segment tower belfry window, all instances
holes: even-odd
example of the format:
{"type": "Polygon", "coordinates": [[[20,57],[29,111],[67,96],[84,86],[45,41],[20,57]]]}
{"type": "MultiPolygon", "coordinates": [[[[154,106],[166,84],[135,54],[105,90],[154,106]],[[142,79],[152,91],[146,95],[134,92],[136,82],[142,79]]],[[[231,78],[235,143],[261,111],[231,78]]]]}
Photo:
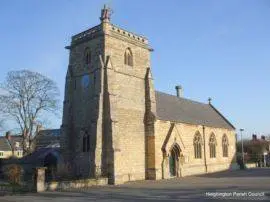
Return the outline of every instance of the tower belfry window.
{"type": "Polygon", "coordinates": [[[86,66],[87,65],[91,63],[91,53],[89,49],[90,48],[86,48],[84,54],[84,58],[86,66]]]}
{"type": "Polygon", "coordinates": [[[130,48],[127,48],[125,52],[124,59],[124,61],[125,65],[132,66],[133,66],[133,56],[130,48]]]}

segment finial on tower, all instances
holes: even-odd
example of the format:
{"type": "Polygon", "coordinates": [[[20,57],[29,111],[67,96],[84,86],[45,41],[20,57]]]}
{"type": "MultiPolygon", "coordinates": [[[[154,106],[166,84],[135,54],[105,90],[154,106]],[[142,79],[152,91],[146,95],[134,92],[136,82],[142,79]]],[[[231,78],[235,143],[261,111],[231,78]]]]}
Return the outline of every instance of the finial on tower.
{"type": "Polygon", "coordinates": [[[103,9],[101,11],[101,17],[100,18],[101,22],[109,22],[110,20],[111,15],[112,13],[112,9],[110,8],[105,4],[103,9]]]}

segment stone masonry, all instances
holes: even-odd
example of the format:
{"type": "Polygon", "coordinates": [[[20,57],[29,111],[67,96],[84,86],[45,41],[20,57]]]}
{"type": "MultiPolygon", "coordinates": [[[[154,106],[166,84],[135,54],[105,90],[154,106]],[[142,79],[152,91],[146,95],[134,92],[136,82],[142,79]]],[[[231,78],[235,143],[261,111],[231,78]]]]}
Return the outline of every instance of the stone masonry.
{"type": "Polygon", "coordinates": [[[150,54],[152,50],[146,38],[123,29],[110,23],[110,8],[104,7],[101,12],[101,23],[94,27],[72,37],[71,45],[65,48],[70,50],[69,64],[66,77],[64,106],[63,111],[63,119],[61,129],[61,151],[70,169],[70,175],[93,178],[98,176],[109,177],[109,184],[117,184],[133,180],[171,178],[169,160],[171,146],[177,143],[181,149],[181,154],[177,163],[177,177],[228,169],[235,156],[235,143],[234,128],[205,127],[199,124],[190,124],[160,119],[156,110],[156,98],[150,62],[150,54]],[[197,131],[205,136],[204,140],[208,141],[210,133],[215,133],[217,141],[217,155],[215,159],[208,159],[209,154],[207,144],[205,148],[206,159],[193,159],[193,136],[197,131]],[[223,158],[221,154],[221,139],[223,134],[227,134],[229,141],[229,157],[223,158]],[[126,50],[131,50],[132,58],[132,65],[125,64],[125,54],[126,50]],[[90,63],[85,63],[86,49],[90,55],[90,63]],[[90,138],[87,142],[87,152],[84,147],[86,136],[90,138]]]}

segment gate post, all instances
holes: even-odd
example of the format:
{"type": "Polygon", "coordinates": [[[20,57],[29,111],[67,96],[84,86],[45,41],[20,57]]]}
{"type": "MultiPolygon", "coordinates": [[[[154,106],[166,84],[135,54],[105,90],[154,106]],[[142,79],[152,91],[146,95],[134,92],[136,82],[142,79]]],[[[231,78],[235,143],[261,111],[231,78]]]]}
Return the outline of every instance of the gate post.
{"type": "Polygon", "coordinates": [[[36,176],[35,174],[36,178],[35,181],[36,191],[39,192],[44,192],[46,190],[45,183],[45,173],[46,167],[37,167],[36,170],[36,176]]]}

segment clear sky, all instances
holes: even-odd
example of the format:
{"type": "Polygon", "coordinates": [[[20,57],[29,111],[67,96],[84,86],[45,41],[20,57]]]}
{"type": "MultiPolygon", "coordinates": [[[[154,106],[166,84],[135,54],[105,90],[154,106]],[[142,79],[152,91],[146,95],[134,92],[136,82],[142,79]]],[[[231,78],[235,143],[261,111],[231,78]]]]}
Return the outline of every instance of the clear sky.
{"type": "MultiPolygon", "coordinates": [[[[0,83],[4,80],[6,73],[11,70],[28,69],[40,72],[56,81],[61,91],[61,101],[63,100],[65,75],[68,64],[68,51],[63,48],[69,44],[73,35],[98,24],[101,6],[105,3],[109,3],[114,12],[111,19],[113,23],[133,32],[147,36],[154,50],[152,54],[152,69],[154,77],[155,88],[168,93],[175,94],[174,86],[179,83],[184,89],[184,97],[206,103],[209,96],[213,98],[212,103],[217,108],[234,124],[238,132],[240,127],[245,129],[245,136],[249,136],[253,133],[263,134],[270,134],[270,0],[206,0],[202,1],[192,0],[170,0],[166,1],[142,0],[131,1],[123,0],[112,0],[108,1],[96,0],[82,0],[78,1],[64,0],[51,0],[41,1],[33,0],[1,1],[0,8],[0,57],[1,61],[0,74],[0,83]]],[[[53,118],[50,127],[60,127],[61,119],[53,118]]]]}

